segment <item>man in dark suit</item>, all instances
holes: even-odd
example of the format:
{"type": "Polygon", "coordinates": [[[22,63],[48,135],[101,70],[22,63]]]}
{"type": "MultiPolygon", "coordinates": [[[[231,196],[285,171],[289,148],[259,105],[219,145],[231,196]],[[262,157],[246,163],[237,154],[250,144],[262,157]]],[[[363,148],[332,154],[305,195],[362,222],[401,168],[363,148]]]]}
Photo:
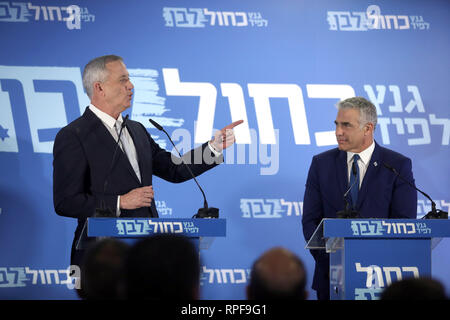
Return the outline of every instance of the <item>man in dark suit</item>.
{"type": "MultiPolygon", "coordinates": [[[[72,246],[71,265],[80,265],[84,250],[75,250],[87,217],[93,216],[96,208],[108,208],[116,217],[158,217],[155,204],[152,183],[153,174],[170,182],[182,182],[192,178],[189,172],[179,161],[173,161],[172,154],[162,149],[155,142],[141,123],[130,120],[123,126],[122,112],[130,107],[134,88],[125,65],[121,57],[112,55],[95,58],[87,64],[83,73],[83,85],[91,101],[83,115],[59,131],[54,141],[53,182],[54,204],[56,214],[79,219],[72,246]],[[119,148],[115,149],[121,130],[119,148]]],[[[193,173],[197,176],[223,162],[222,150],[233,144],[235,140],[232,128],[243,121],[236,121],[215,134],[213,139],[183,156],[193,173]],[[194,157],[197,151],[201,153],[201,163],[194,163],[200,157],[194,157]]]]}
{"type": "MultiPolygon", "coordinates": [[[[412,187],[399,178],[383,165],[386,164],[396,169],[402,177],[414,184],[412,169],[412,163],[410,159],[398,153],[380,146],[374,140],[374,132],[377,121],[376,108],[372,103],[361,97],[355,97],[338,102],[338,112],[335,122],[338,147],[314,156],[309,170],[304,197],[302,222],[304,238],[308,241],[323,218],[337,218],[336,213],[344,209],[347,201],[350,210],[356,211],[361,218],[417,218],[417,193],[412,187]],[[343,195],[350,189],[345,201],[343,195]]],[[[329,300],[329,255],[323,250],[310,250],[316,263],[312,286],[317,291],[318,300],[329,300]]]]}

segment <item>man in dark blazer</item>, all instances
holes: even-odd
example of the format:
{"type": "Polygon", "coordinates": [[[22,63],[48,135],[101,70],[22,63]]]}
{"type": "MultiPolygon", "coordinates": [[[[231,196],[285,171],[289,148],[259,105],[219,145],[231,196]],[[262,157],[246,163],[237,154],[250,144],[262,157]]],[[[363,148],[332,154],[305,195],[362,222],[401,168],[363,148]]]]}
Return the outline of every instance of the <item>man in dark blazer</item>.
{"type": "MultiPolygon", "coordinates": [[[[54,157],[53,188],[55,212],[59,215],[79,219],[73,242],[71,254],[71,264],[79,266],[85,250],[75,250],[87,217],[93,216],[96,208],[107,208],[115,217],[158,217],[155,204],[152,183],[153,174],[168,181],[177,183],[191,179],[190,173],[180,161],[173,161],[171,153],[160,148],[141,123],[129,119],[123,127],[122,112],[130,107],[134,88],[125,65],[121,57],[112,55],[95,58],[87,64],[83,73],[83,85],[91,101],[83,115],[60,130],[55,139],[53,153],[54,157]],[[118,149],[116,147],[121,127],[122,131],[118,149]]],[[[212,140],[193,150],[183,156],[195,176],[199,175],[223,162],[222,150],[233,144],[235,140],[232,128],[243,121],[237,121],[217,132],[212,140]],[[195,163],[193,155],[200,151],[202,155],[201,159],[201,163],[195,163]]],[[[81,241],[88,241],[82,237],[81,241]]]]}
{"type": "MultiPolygon", "coordinates": [[[[336,213],[344,209],[347,201],[350,209],[356,211],[361,218],[408,218],[415,219],[417,215],[417,193],[412,187],[398,177],[384,166],[385,164],[396,169],[402,177],[414,184],[411,159],[379,145],[374,140],[374,131],[377,121],[376,108],[372,103],[361,97],[355,97],[338,102],[338,112],[335,122],[338,147],[314,156],[309,170],[304,197],[302,223],[305,240],[308,241],[323,218],[337,218],[336,213]],[[352,199],[350,191],[344,201],[344,194],[353,186],[357,187],[356,199],[352,199]],[[354,179],[354,183],[350,183],[352,175],[360,177],[354,179]]],[[[329,255],[323,250],[310,250],[316,263],[312,286],[317,292],[318,300],[329,300],[329,255]]]]}

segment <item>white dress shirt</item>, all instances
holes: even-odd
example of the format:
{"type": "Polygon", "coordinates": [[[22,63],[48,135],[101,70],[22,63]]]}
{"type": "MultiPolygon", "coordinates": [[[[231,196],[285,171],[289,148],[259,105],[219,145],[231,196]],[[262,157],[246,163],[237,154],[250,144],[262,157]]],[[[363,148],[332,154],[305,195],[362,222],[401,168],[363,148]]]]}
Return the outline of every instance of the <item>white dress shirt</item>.
{"type": "MultiPolygon", "coordinates": [[[[374,150],[375,146],[375,142],[373,141],[371,145],[366,149],[359,153],[358,154],[360,158],[358,159],[357,163],[359,168],[360,176],[359,187],[361,187],[362,182],[366,172],[370,163],[370,160],[374,150]]],[[[353,156],[356,154],[352,152],[347,152],[347,158],[348,178],[350,182],[350,179],[351,169],[353,161],[353,156]]]]}
{"type": "MultiPolygon", "coordinates": [[[[89,108],[102,122],[113,137],[116,142],[118,139],[118,135],[114,127],[117,121],[121,125],[123,122],[123,118],[121,114],[119,116],[117,120],[112,117],[108,114],[102,111],[90,103],[89,108]]],[[[137,154],[132,138],[125,126],[122,131],[122,138],[125,139],[129,142],[131,151],[131,155],[137,158],[137,154]]],[[[116,212],[116,216],[119,217],[120,215],[120,194],[117,200],[116,212]]],[[[120,142],[119,145],[123,151],[123,148],[120,142]]]]}

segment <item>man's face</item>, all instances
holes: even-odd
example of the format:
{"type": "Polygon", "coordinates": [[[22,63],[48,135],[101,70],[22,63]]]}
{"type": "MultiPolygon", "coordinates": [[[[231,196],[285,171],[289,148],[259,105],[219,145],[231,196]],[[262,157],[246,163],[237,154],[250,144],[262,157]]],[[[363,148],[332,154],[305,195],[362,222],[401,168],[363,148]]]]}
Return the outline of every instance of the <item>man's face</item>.
{"type": "Polygon", "coordinates": [[[355,109],[339,109],[335,122],[336,126],[335,132],[338,144],[339,149],[343,151],[348,151],[358,153],[362,151],[368,147],[369,138],[367,135],[370,128],[366,125],[362,128],[360,128],[360,114],[359,110],[355,109]]]}
{"type": "Polygon", "coordinates": [[[133,89],[134,87],[129,78],[129,74],[123,62],[118,60],[106,64],[106,68],[109,73],[107,79],[103,82],[103,86],[105,93],[105,98],[108,104],[112,107],[119,112],[121,112],[131,106],[131,102],[133,93],[133,89]]]}

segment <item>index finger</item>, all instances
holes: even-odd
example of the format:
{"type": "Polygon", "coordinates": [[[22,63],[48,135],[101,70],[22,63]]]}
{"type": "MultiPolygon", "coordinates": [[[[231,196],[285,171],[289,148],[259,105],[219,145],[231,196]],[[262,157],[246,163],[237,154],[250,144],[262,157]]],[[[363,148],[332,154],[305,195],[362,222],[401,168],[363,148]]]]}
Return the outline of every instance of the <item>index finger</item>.
{"type": "Polygon", "coordinates": [[[243,120],[240,120],[236,121],[228,125],[221,130],[224,131],[222,130],[232,129],[238,125],[239,125],[245,121],[243,120]]]}

